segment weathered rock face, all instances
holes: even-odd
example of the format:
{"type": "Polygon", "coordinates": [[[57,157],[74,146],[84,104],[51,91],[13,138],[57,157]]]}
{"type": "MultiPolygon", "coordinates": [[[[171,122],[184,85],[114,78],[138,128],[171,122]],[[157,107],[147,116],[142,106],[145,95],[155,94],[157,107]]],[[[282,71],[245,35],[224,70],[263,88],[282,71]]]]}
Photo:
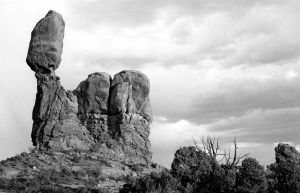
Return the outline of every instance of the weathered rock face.
{"type": "Polygon", "coordinates": [[[38,72],[45,73],[49,73],[57,69],[61,61],[61,58],[63,46],[64,30],[65,24],[63,19],[61,15],[57,12],[50,10],[44,18],[39,21],[33,30],[31,34],[31,39],[26,60],[27,63],[33,71],[38,72]]]}
{"type": "Polygon", "coordinates": [[[288,162],[296,164],[300,164],[300,154],[294,147],[287,144],[285,144],[279,143],[277,147],[275,149],[275,153],[276,163],[284,162],[288,162]]]}
{"type": "Polygon", "coordinates": [[[143,73],[136,71],[122,71],[114,76],[111,87],[111,93],[110,110],[111,114],[125,113],[128,114],[137,114],[145,118],[150,124],[152,121],[152,113],[149,96],[150,86],[149,80],[143,73]]]}
{"type": "Polygon", "coordinates": [[[129,162],[134,164],[141,163],[145,164],[151,162],[152,154],[150,147],[150,142],[148,138],[150,134],[150,128],[149,124],[145,119],[140,116],[136,114],[129,114],[121,113],[114,116],[110,116],[108,122],[108,127],[112,137],[117,143],[121,147],[124,154],[130,158],[129,162]]]}
{"type": "Polygon", "coordinates": [[[26,60],[31,69],[36,72],[37,84],[37,91],[36,100],[33,112],[33,127],[31,137],[34,146],[37,146],[41,149],[63,150],[76,149],[89,149],[92,144],[88,131],[81,125],[77,116],[78,108],[77,98],[70,92],[66,92],[60,83],[59,78],[55,74],[55,69],[57,69],[60,63],[63,45],[64,29],[65,24],[61,15],[54,11],[49,11],[45,17],[39,21],[32,32],[28,53],[26,60]]]}
{"type": "Polygon", "coordinates": [[[74,92],[76,95],[78,99],[79,108],[78,109],[78,114],[85,114],[89,113],[96,114],[107,114],[108,110],[108,103],[109,93],[111,81],[111,76],[106,73],[100,73],[96,73],[90,74],[86,80],[80,83],[80,84],[76,89],[74,92]]]}
{"type": "MultiPolygon", "coordinates": [[[[44,19],[39,21],[32,32],[28,53],[26,61],[35,74],[37,81],[37,91],[35,104],[32,115],[33,123],[32,134],[31,134],[33,145],[37,147],[32,153],[25,153],[0,163],[0,181],[3,182],[2,175],[15,178],[20,178],[23,184],[25,178],[30,180],[30,184],[35,184],[38,188],[42,187],[35,181],[40,181],[40,176],[46,176],[51,182],[46,181],[56,189],[60,187],[61,193],[65,190],[77,191],[81,187],[87,187],[91,190],[107,192],[119,192],[119,189],[133,177],[140,177],[150,172],[161,171],[161,167],[151,161],[152,154],[150,150],[150,142],[148,138],[150,133],[150,124],[152,120],[152,115],[149,97],[150,86],[148,78],[139,71],[123,71],[115,75],[113,81],[108,73],[92,73],[86,80],[82,81],[74,91],[66,91],[61,84],[59,77],[55,75],[55,70],[59,67],[62,52],[64,31],[64,22],[60,14],[50,10],[44,19]]],[[[13,187],[9,187],[9,192],[14,192],[13,187]]],[[[35,193],[39,189],[32,189],[35,193]]]]}
{"type": "Polygon", "coordinates": [[[131,156],[131,161],[135,163],[145,163],[150,161],[152,157],[152,154],[150,150],[150,143],[149,139],[150,131],[150,124],[152,120],[152,114],[149,96],[150,88],[149,80],[143,73],[136,71],[122,71],[114,76],[111,87],[110,106],[109,129],[114,139],[120,143],[125,155],[131,156]]]}
{"type": "Polygon", "coordinates": [[[80,125],[80,121],[77,117],[77,110],[78,106],[76,97],[70,92],[66,92],[61,85],[58,76],[47,74],[36,73],[37,83],[37,91],[36,100],[33,112],[33,118],[32,141],[34,146],[37,146],[42,149],[64,150],[75,149],[89,149],[91,145],[91,141],[89,138],[88,132],[80,125]]]}
{"type": "Polygon", "coordinates": [[[104,143],[108,142],[111,138],[108,132],[107,121],[107,117],[109,101],[109,94],[110,90],[111,78],[107,73],[101,72],[103,73],[95,72],[97,73],[90,74],[86,80],[82,81],[79,85],[73,92],[77,96],[78,104],[78,116],[82,123],[90,132],[94,140],[99,143],[104,143]]]}
{"type": "Polygon", "coordinates": [[[27,58],[26,60],[31,69],[36,72],[37,84],[37,90],[36,101],[33,113],[33,119],[32,140],[33,144],[41,149],[50,149],[55,151],[76,149],[83,150],[95,149],[95,147],[102,147],[97,149],[97,153],[113,151],[112,155],[117,155],[118,158],[112,157],[109,159],[116,159],[128,164],[147,164],[151,162],[152,154],[150,150],[150,143],[149,139],[150,131],[150,124],[152,121],[152,114],[149,96],[150,88],[149,80],[143,73],[136,71],[123,71],[115,75],[113,80],[107,73],[101,72],[90,74],[86,80],[82,81],[74,91],[65,91],[55,73],[60,63],[63,45],[64,27],[64,22],[60,14],[53,11],[49,11],[45,18],[39,21],[32,33],[27,58]]]}
{"type": "Polygon", "coordinates": [[[109,147],[116,146],[120,147],[122,154],[128,157],[127,161],[131,163],[146,163],[151,161],[152,154],[150,150],[150,143],[149,139],[150,131],[150,123],[152,120],[152,115],[149,96],[149,80],[145,75],[137,71],[123,71],[115,75],[113,81],[107,73],[94,73],[88,76],[88,77],[85,81],[81,82],[74,92],[78,100],[78,116],[82,123],[90,132],[96,143],[102,143],[109,147]]]}

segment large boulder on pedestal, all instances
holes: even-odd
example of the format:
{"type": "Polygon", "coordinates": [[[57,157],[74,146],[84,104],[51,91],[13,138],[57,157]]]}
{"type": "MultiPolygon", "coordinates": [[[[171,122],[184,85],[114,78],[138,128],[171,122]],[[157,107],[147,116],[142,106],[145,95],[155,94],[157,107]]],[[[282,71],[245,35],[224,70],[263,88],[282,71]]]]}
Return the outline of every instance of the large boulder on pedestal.
{"type": "Polygon", "coordinates": [[[79,192],[83,190],[91,192],[119,192],[122,186],[130,180],[155,172],[160,172],[163,168],[152,162],[149,137],[152,115],[149,97],[149,80],[143,73],[135,71],[123,71],[114,76],[114,80],[106,73],[93,73],[73,91],[66,91],[60,83],[60,78],[55,75],[55,70],[59,67],[62,52],[64,31],[64,22],[60,14],[50,10],[45,17],[39,21],[32,32],[26,62],[35,73],[37,81],[37,90],[36,99],[32,115],[33,123],[31,138],[35,149],[29,153],[23,153],[12,158],[0,162],[0,189],[6,192],[14,192],[24,190],[24,183],[28,192],[40,192],[46,190],[60,192],[79,192]],[[41,180],[41,176],[47,176],[47,183],[41,180]],[[7,184],[14,184],[14,186],[7,186],[7,184]]]}
{"type": "Polygon", "coordinates": [[[31,34],[31,38],[29,46],[28,53],[26,60],[27,63],[33,71],[37,72],[46,73],[50,73],[56,69],[57,69],[61,61],[61,57],[63,48],[63,43],[65,23],[61,15],[51,9],[44,18],[39,21],[34,28],[31,34]]]}
{"type": "Polygon", "coordinates": [[[60,13],[50,10],[45,17],[38,22],[32,32],[26,61],[32,70],[36,72],[37,86],[37,91],[35,104],[32,117],[33,118],[32,139],[33,145],[39,147],[39,149],[65,150],[76,149],[82,149],[86,150],[90,148],[92,141],[87,130],[81,125],[77,116],[78,108],[77,98],[71,92],[67,92],[60,84],[59,77],[55,75],[55,69],[57,69],[60,63],[63,46],[64,31],[65,23],[60,13]]]}
{"type": "Polygon", "coordinates": [[[64,22],[61,15],[53,11],[49,11],[45,18],[39,21],[32,32],[26,62],[35,73],[37,80],[37,91],[36,100],[33,112],[33,118],[32,139],[33,145],[39,147],[39,149],[48,149],[56,151],[65,150],[93,150],[99,155],[105,155],[110,159],[130,165],[139,164],[149,165],[152,156],[149,139],[150,131],[150,125],[152,121],[152,111],[149,96],[150,88],[150,84],[146,75],[137,71],[123,71],[115,75],[113,81],[108,73],[100,72],[90,74],[86,80],[82,81],[74,91],[66,91],[60,83],[59,77],[55,75],[55,71],[60,64],[63,45],[64,29],[64,22]]]}

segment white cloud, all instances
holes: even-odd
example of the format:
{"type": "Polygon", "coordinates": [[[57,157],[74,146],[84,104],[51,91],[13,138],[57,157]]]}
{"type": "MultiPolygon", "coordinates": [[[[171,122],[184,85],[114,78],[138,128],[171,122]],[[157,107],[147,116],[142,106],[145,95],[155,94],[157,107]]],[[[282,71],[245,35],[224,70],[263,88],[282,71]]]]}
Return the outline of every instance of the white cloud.
{"type": "Polygon", "coordinates": [[[298,75],[298,74],[295,70],[291,69],[285,74],[287,79],[292,79],[297,77],[298,75]]]}
{"type": "Polygon", "coordinates": [[[192,124],[187,121],[183,120],[174,123],[162,122],[158,122],[154,119],[152,126],[150,138],[152,144],[152,148],[154,152],[153,156],[153,160],[161,163],[170,168],[171,161],[172,163],[173,156],[175,152],[180,146],[193,145],[193,139],[197,139],[202,136],[210,135],[209,131],[207,130],[206,126],[196,125],[192,124]]]}

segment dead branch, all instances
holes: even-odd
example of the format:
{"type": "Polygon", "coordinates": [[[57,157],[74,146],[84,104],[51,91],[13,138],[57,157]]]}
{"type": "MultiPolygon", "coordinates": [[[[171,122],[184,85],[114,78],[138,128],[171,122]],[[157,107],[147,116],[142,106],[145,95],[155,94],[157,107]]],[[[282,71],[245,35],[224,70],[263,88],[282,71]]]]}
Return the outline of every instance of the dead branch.
{"type": "Polygon", "coordinates": [[[220,163],[225,163],[226,167],[232,168],[236,167],[244,158],[248,157],[249,153],[242,155],[238,155],[238,147],[236,137],[234,137],[233,142],[233,151],[232,153],[230,146],[227,150],[225,149],[222,150],[219,144],[219,139],[215,137],[205,136],[207,137],[202,136],[201,139],[201,145],[198,145],[196,141],[193,139],[196,148],[197,148],[205,152],[210,156],[216,159],[217,159],[217,156],[221,156],[223,157],[217,161],[220,163]]]}

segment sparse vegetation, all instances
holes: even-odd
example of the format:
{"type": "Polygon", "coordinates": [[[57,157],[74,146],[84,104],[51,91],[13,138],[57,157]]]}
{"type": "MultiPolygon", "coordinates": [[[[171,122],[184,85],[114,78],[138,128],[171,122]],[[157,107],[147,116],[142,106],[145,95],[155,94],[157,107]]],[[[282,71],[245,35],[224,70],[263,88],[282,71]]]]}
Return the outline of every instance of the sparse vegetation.
{"type": "Polygon", "coordinates": [[[270,168],[274,175],[275,184],[274,185],[274,189],[278,190],[278,192],[293,193],[295,193],[300,192],[300,165],[295,163],[289,162],[281,162],[283,163],[275,164],[271,164],[270,168]]]}
{"type": "MultiPolygon", "coordinates": [[[[142,177],[130,175],[110,176],[101,171],[101,166],[109,166],[104,157],[93,159],[94,153],[90,154],[79,152],[71,152],[46,154],[42,153],[36,154],[29,154],[25,153],[9,159],[0,168],[0,174],[4,174],[0,179],[0,190],[4,190],[18,192],[76,192],[84,193],[93,192],[108,193],[109,191],[98,186],[100,183],[110,183],[111,180],[117,183],[126,183],[120,191],[122,193],[296,193],[300,192],[300,155],[295,148],[283,144],[279,147],[275,149],[276,153],[276,163],[272,164],[265,169],[255,158],[248,157],[248,154],[242,155],[238,154],[238,143],[234,138],[232,151],[222,149],[217,138],[202,138],[202,145],[195,143],[195,146],[182,147],[176,151],[170,170],[165,169],[160,172],[153,172],[142,177]],[[6,169],[11,163],[13,166],[24,161],[24,167],[14,178],[4,178],[7,172],[6,169]],[[95,165],[91,168],[79,167],[86,162],[96,162],[100,165],[95,165]],[[56,163],[46,168],[41,167],[41,164],[51,164],[51,160],[56,160],[56,163]]],[[[146,165],[137,163],[128,166],[131,171],[142,174],[146,165]]],[[[158,167],[154,163],[149,167],[158,167]]]]}
{"type": "Polygon", "coordinates": [[[179,192],[186,193],[300,193],[300,155],[295,149],[290,146],[286,145],[288,149],[292,149],[291,155],[283,155],[284,158],[278,159],[279,154],[276,149],[276,163],[272,164],[265,170],[255,158],[248,157],[248,153],[239,157],[237,151],[238,148],[236,140],[234,138],[234,150],[232,155],[222,152],[217,139],[208,137],[202,140],[203,146],[195,145],[196,146],[183,147],[176,151],[170,171],[166,170],[160,173],[152,174],[146,176],[142,178],[133,180],[119,192],[123,193],[175,193],[179,192]],[[223,163],[216,157],[220,155],[224,156],[223,163]]]}
{"type": "Polygon", "coordinates": [[[236,186],[237,192],[246,193],[250,193],[254,192],[261,193],[265,193],[267,189],[267,180],[266,178],[264,169],[258,162],[255,158],[247,158],[242,161],[242,164],[237,175],[236,180],[237,178],[236,186]]]}
{"type": "MultiPolygon", "coordinates": [[[[9,179],[10,178],[0,178],[0,189],[7,190],[12,190],[16,192],[30,192],[53,193],[67,193],[71,192],[86,193],[109,193],[105,189],[95,188],[95,183],[86,184],[86,186],[81,188],[74,188],[61,186],[62,182],[74,182],[74,174],[69,171],[66,167],[62,167],[62,170],[59,172],[53,169],[40,171],[37,175],[32,178],[24,177],[26,176],[9,179]]],[[[86,173],[78,174],[83,175],[86,173]]]]}
{"type": "Polygon", "coordinates": [[[4,167],[1,167],[0,165],[0,176],[2,176],[3,175],[5,171],[4,167]]]}

